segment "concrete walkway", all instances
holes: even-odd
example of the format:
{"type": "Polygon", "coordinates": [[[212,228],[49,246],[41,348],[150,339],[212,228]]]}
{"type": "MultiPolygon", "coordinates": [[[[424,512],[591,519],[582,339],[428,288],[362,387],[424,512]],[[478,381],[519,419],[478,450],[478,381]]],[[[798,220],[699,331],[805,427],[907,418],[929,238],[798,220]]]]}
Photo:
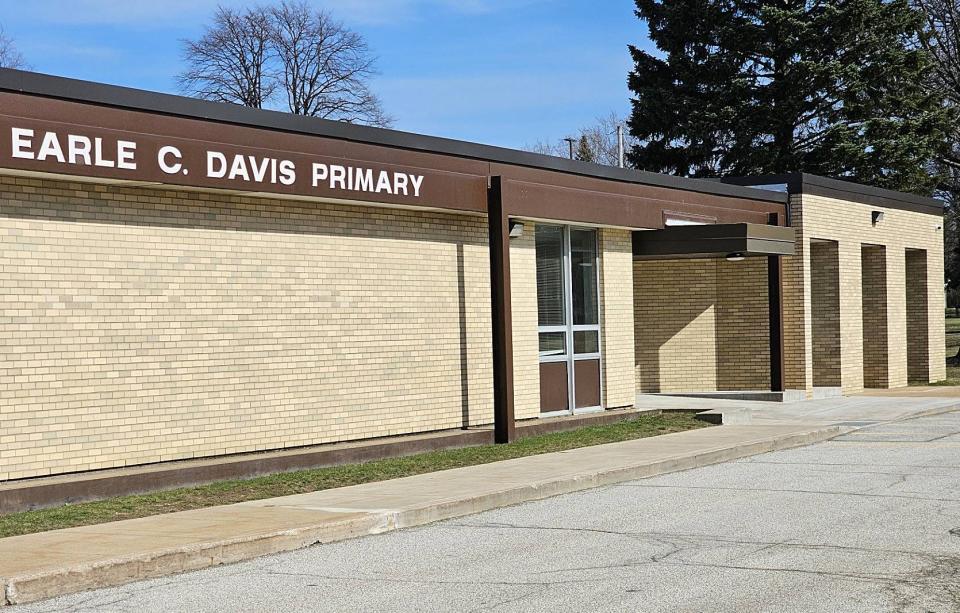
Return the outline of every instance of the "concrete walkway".
{"type": "Polygon", "coordinates": [[[263,555],[423,524],[570,492],[678,471],[822,441],[851,429],[835,425],[784,423],[761,423],[750,425],[717,427],[536,456],[332,490],[57,531],[0,539],[0,606],[30,602],[56,596],[249,559],[263,555]]]}
{"type": "Polygon", "coordinates": [[[859,426],[940,413],[952,407],[960,407],[960,387],[912,387],[889,390],[875,390],[856,396],[810,400],[788,403],[718,399],[714,398],[666,396],[647,394],[637,396],[637,406],[642,409],[682,409],[706,411],[741,411],[748,408],[752,423],[791,423],[849,425],[859,426]]]}

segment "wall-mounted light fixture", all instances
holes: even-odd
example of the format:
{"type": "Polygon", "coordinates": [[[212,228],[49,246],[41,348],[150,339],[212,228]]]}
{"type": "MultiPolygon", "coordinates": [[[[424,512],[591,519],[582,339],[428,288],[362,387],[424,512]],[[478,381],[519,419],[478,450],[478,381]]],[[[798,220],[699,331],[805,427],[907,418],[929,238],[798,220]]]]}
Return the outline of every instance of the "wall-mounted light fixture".
{"type": "Polygon", "coordinates": [[[871,216],[872,225],[876,225],[882,221],[884,217],[885,213],[882,211],[872,211],[871,216]]]}
{"type": "Polygon", "coordinates": [[[726,260],[729,262],[740,262],[745,260],[744,254],[739,252],[734,252],[736,253],[731,253],[726,256],[726,260]]]}
{"type": "Polygon", "coordinates": [[[518,238],[522,237],[524,228],[524,224],[520,221],[511,220],[509,223],[509,238],[518,238]]]}

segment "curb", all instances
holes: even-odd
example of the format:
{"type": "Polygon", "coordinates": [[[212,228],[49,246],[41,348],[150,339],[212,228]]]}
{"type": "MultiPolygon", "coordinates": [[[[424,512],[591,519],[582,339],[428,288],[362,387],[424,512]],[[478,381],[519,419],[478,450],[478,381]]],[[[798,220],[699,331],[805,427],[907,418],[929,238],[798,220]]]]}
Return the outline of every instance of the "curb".
{"type": "Polygon", "coordinates": [[[463,499],[434,502],[416,507],[365,513],[356,517],[242,538],[223,540],[153,551],[143,554],[102,560],[95,563],[55,568],[37,573],[0,578],[3,597],[0,606],[28,603],[87,590],[118,586],[127,583],[248,560],[262,556],[295,550],[311,546],[418,526],[572,492],[711,465],[764,453],[803,446],[828,440],[851,430],[841,426],[829,426],[783,436],[763,439],[730,447],[721,447],[603,472],[585,473],[537,482],[463,499]]]}
{"type": "Polygon", "coordinates": [[[935,416],[953,412],[960,410],[960,402],[943,407],[928,409],[892,420],[885,423],[897,423],[923,417],[935,416]]]}

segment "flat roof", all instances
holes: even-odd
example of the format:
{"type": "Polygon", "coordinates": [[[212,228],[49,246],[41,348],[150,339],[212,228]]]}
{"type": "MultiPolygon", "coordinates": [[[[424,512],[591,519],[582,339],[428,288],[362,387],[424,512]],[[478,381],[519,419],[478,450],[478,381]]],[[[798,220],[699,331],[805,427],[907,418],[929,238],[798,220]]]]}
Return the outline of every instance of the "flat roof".
{"type": "Polygon", "coordinates": [[[0,68],[0,91],[10,92],[124,109],[330,138],[361,143],[553,171],[608,180],[782,204],[788,203],[788,194],[750,187],[702,179],[694,179],[631,169],[616,168],[517,150],[456,140],[265,110],[180,96],[12,69],[0,68]]]}
{"type": "Polygon", "coordinates": [[[816,195],[861,203],[873,206],[905,210],[943,216],[944,203],[938,199],[860,184],[853,182],[820,176],[807,173],[795,173],[763,175],[741,177],[726,177],[718,180],[727,184],[761,186],[784,185],[790,194],[803,194],[816,195]]]}

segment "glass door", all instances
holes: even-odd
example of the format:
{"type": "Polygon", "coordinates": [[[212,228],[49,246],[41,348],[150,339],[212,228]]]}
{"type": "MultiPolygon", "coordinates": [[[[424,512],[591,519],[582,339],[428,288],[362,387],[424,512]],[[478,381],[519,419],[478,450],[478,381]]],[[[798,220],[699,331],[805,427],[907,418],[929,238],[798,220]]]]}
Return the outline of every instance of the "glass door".
{"type": "Polygon", "coordinates": [[[535,228],[538,306],[540,370],[541,414],[552,414],[599,409],[601,405],[601,360],[599,306],[599,267],[596,230],[556,225],[537,224],[535,228]]]}

